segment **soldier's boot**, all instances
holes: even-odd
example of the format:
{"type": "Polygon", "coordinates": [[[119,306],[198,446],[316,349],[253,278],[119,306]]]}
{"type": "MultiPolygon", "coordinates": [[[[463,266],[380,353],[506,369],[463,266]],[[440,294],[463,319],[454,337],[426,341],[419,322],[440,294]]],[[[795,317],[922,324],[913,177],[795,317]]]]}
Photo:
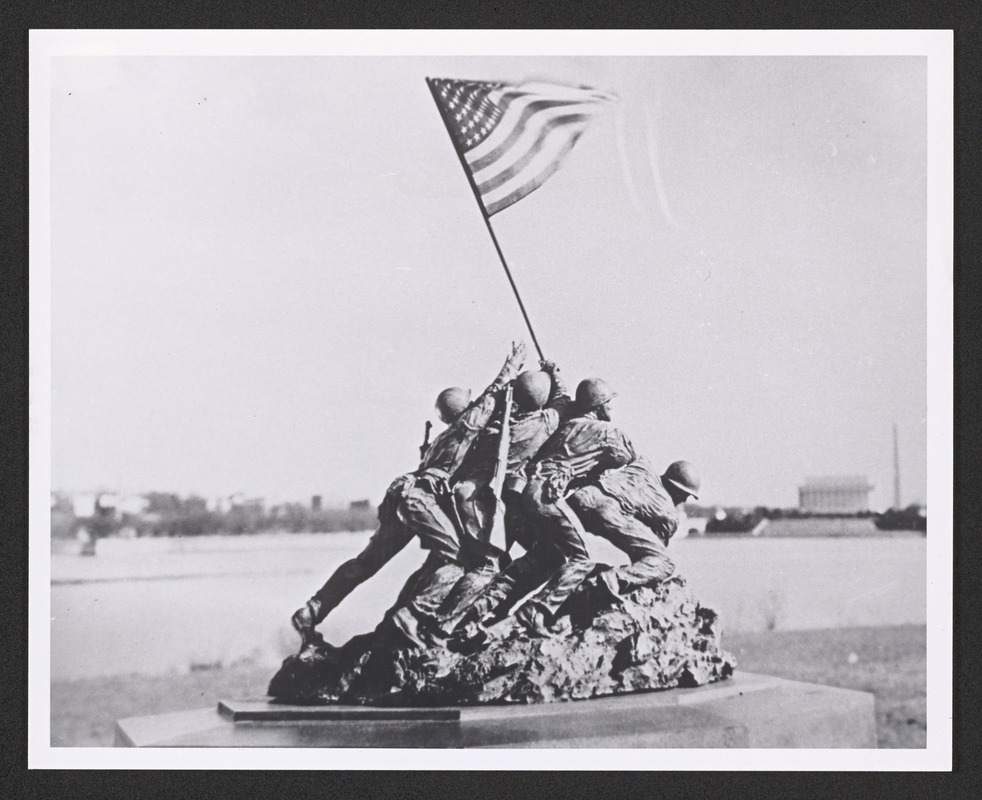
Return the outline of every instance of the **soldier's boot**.
{"type": "Polygon", "coordinates": [[[469,655],[478,651],[489,640],[487,630],[476,622],[463,620],[455,629],[451,637],[446,640],[446,648],[461,655],[469,655]]]}
{"type": "Polygon", "coordinates": [[[545,636],[551,633],[550,628],[559,618],[567,600],[595,569],[596,564],[588,559],[569,560],[550,578],[549,582],[519,609],[515,616],[528,630],[536,635],[545,636]]]}
{"type": "Polygon", "coordinates": [[[487,616],[492,603],[488,597],[482,596],[466,610],[456,623],[446,643],[447,648],[454,652],[466,654],[475,652],[488,640],[487,625],[495,621],[487,616]]]}
{"type": "Polygon", "coordinates": [[[514,617],[526,630],[531,635],[544,638],[551,634],[550,625],[553,615],[544,607],[532,601],[528,601],[517,610],[514,617]]]}
{"type": "Polygon", "coordinates": [[[621,593],[620,582],[617,575],[613,569],[608,568],[600,571],[596,575],[596,585],[601,598],[612,606],[623,605],[624,600],[621,593]]]}
{"type": "Polygon", "coordinates": [[[304,606],[294,612],[291,618],[292,625],[301,637],[302,649],[308,645],[322,643],[323,639],[316,629],[316,625],[323,620],[320,602],[312,597],[304,606]]]}
{"type": "Polygon", "coordinates": [[[401,646],[424,650],[430,646],[431,642],[421,619],[415,615],[410,607],[404,606],[396,611],[390,618],[391,629],[396,635],[396,640],[401,646]]]}
{"type": "Polygon", "coordinates": [[[431,622],[434,628],[445,636],[452,634],[466,613],[478,599],[496,574],[492,570],[482,568],[468,572],[453,588],[438,610],[431,622]]]}

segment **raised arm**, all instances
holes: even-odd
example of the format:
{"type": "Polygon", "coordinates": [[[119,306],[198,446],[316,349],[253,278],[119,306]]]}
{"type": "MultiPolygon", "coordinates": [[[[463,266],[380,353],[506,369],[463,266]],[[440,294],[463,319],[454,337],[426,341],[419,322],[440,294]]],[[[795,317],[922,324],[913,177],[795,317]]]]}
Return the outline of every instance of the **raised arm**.
{"type": "Polygon", "coordinates": [[[512,349],[497,377],[465,411],[457,421],[471,430],[477,430],[483,428],[487,423],[494,409],[496,394],[502,390],[505,386],[516,378],[524,362],[527,347],[523,341],[512,345],[512,349]]]}
{"type": "Polygon", "coordinates": [[[540,365],[541,369],[549,374],[552,382],[550,394],[544,408],[555,410],[559,417],[559,421],[563,421],[569,417],[572,410],[572,399],[560,373],[558,366],[553,361],[541,360],[540,365]]]}
{"type": "Polygon", "coordinates": [[[495,394],[516,378],[524,363],[527,348],[524,342],[520,342],[516,344],[513,342],[511,351],[498,375],[485,391],[485,393],[495,394]]]}

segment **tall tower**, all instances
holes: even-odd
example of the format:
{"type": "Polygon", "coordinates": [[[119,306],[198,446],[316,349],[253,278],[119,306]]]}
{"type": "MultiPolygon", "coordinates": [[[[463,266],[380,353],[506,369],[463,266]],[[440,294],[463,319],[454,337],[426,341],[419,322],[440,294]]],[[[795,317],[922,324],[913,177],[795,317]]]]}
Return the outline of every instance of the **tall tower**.
{"type": "Polygon", "coordinates": [[[902,508],[901,503],[900,474],[899,449],[898,442],[898,429],[895,421],[893,425],[894,465],[894,501],[893,506],[898,510],[902,508]]]}

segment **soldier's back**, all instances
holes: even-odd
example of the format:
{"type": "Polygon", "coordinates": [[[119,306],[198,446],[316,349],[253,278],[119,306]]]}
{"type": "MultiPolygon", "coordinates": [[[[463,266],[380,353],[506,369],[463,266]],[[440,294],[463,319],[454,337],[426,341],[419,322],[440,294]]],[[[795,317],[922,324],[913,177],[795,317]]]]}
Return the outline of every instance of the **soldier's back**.
{"type": "Polygon", "coordinates": [[[618,500],[624,510],[647,524],[660,520],[678,519],[678,512],[660,477],[645,458],[638,458],[625,466],[604,472],[598,479],[598,485],[604,493],[618,500]]]}

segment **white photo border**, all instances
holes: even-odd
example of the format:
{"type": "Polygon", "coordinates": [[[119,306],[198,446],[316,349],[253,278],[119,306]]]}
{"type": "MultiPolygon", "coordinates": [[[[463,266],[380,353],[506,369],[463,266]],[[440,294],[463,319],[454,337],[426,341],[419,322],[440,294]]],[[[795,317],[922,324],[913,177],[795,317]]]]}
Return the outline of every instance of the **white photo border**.
{"type": "Polygon", "coordinates": [[[953,401],[953,32],[944,30],[838,31],[466,31],[197,31],[36,30],[30,32],[30,402],[29,409],[30,455],[28,764],[30,768],[101,769],[303,769],[706,770],[951,770],[952,753],[952,705],[953,401]],[[114,56],[459,55],[726,55],[870,55],[923,56],[927,58],[928,184],[927,254],[928,350],[928,502],[931,512],[931,534],[927,540],[927,748],[922,750],[781,750],[716,750],[711,754],[694,750],[576,750],[574,759],[562,750],[413,750],[409,760],[402,750],[352,749],[337,750],[198,748],[171,749],[53,748],[50,744],[50,632],[51,276],[50,272],[51,58],[66,55],[114,56]]]}

